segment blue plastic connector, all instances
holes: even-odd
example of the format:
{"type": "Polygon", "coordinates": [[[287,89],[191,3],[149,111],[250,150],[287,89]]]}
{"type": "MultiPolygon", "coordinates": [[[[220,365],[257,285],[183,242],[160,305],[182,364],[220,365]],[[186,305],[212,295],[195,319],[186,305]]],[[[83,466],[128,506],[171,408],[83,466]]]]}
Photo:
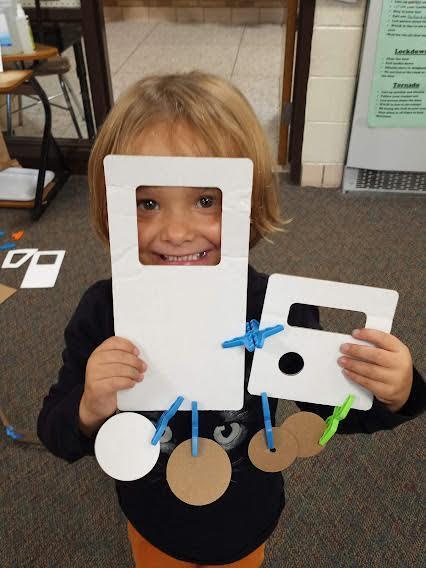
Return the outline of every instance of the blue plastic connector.
{"type": "Polygon", "coordinates": [[[4,251],[9,250],[15,248],[16,248],[16,243],[6,243],[0,246],[0,251],[4,251]]]}
{"type": "Polygon", "coordinates": [[[162,437],[170,419],[174,416],[181,405],[185,397],[179,396],[176,400],[167,411],[163,412],[158,422],[156,427],[156,431],[151,441],[151,445],[156,445],[162,437]]]}
{"type": "Polygon", "coordinates": [[[192,401],[192,442],[191,440],[192,456],[194,457],[198,457],[198,405],[196,401],[192,401]]]}
{"type": "Polygon", "coordinates": [[[265,429],[267,446],[268,446],[269,450],[274,450],[275,448],[273,434],[269,405],[268,398],[266,392],[261,393],[262,401],[262,406],[264,418],[265,429]]]}
{"type": "Polygon", "coordinates": [[[246,323],[246,334],[223,342],[222,345],[223,348],[230,348],[238,346],[244,346],[249,352],[253,352],[257,348],[262,348],[266,338],[276,334],[284,330],[284,326],[281,324],[259,330],[259,322],[253,319],[246,323]]]}
{"type": "Polygon", "coordinates": [[[14,440],[17,440],[23,438],[23,435],[16,433],[13,426],[10,425],[5,428],[5,429],[7,436],[8,436],[14,440]]]}

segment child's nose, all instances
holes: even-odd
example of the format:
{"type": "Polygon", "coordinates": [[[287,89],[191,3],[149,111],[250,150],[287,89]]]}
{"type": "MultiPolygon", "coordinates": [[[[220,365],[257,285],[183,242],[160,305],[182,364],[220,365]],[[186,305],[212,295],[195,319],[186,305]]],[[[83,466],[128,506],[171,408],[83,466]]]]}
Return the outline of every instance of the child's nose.
{"type": "Polygon", "coordinates": [[[174,216],[171,218],[166,219],[163,227],[162,234],[162,239],[176,245],[179,245],[187,241],[191,241],[194,237],[194,232],[189,219],[185,216],[174,216]]]}

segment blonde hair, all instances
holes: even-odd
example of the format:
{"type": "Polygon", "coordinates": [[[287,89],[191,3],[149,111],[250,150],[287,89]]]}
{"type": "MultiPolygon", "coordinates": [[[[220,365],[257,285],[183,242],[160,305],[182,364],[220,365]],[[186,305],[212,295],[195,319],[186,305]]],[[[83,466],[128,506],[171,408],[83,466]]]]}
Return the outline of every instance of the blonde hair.
{"type": "Polygon", "coordinates": [[[91,198],[91,216],[95,231],[104,243],[108,245],[108,224],[103,159],[107,154],[136,154],[135,143],[145,129],[159,122],[170,124],[171,136],[176,122],[182,122],[189,127],[204,148],[199,154],[206,156],[205,147],[211,157],[246,157],[251,159],[254,165],[252,199],[250,245],[256,244],[259,239],[282,229],[283,220],[280,215],[275,178],[273,174],[273,161],[270,149],[263,130],[251,106],[239,90],[229,82],[217,76],[197,71],[187,73],[149,76],[137,82],[122,95],[110,112],[99,132],[89,159],[88,176],[91,198]]]}

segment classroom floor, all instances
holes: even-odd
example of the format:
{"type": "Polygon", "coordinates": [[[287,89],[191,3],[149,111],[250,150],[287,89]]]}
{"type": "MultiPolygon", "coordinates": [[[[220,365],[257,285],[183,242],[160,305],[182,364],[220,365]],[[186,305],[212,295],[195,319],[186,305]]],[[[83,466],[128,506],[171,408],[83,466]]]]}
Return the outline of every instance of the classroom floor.
{"type": "MultiPolygon", "coordinates": [[[[252,26],[239,26],[208,24],[191,24],[157,21],[159,22],[133,21],[106,22],[107,38],[114,95],[116,100],[121,92],[137,80],[148,74],[185,71],[196,69],[217,74],[231,80],[249,100],[267,134],[272,147],[277,153],[279,134],[279,119],[284,50],[285,27],[271,24],[252,26]]],[[[23,111],[23,125],[15,129],[16,135],[41,135],[44,115],[37,106],[23,111]]],[[[77,137],[69,112],[53,107],[53,134],[58,137],[77,137]]],[[[57,77],[41,77],[40,82],[50,97],[60,92],[57,77]]],[[[72,69],[67,76],[75,91],[80,92],[72,49],[65,52],[72,62],[72,69]]],[[[64,105],[62,95],[53,101],[64,105]]],[[[81,118],[80,126],[85,133],[85,123],[81,118]]],[[[24,96],[24,106],[30,101],[24,96]]]]}

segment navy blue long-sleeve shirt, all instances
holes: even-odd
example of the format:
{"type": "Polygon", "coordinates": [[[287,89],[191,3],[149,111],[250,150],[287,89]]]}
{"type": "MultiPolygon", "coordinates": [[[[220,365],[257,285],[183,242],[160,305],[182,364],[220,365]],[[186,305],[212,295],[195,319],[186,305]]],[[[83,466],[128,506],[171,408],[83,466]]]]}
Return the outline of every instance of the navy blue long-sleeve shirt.
{"type": "MultiPolygon", "coordinates": [[[[285,502],[282,475],[262,472],[253,466],[247,456],[248,444],[253,435],[265,426],[259,397],[251,396],[246,389],[243,410],[234,412],[201,411],[199,418],[199,436],[213,439],[227,451],[233,467],[231,484],[222,497],[210,505],[194,507],[179,501],[170,490],[166,481],[165,472],[168,457],[175,447],[191,436],[191,416],[189,412],[179,412],[172,420],[162,443],[159,460],[151,472],[141,479],[131,482],[115,482],[121,509],[136,529],[155,546],[179,560],[203,564],[223,564],[237,561],[257,548],[271,535],[278,521],[285,502]]],[[[38,434],[43,443],[53,454],[70,462],[94,453],[94,438],[88,438],[79,429],[79,404],[84,388],[86,363],[93,350],[114,333],[113,309],[111,279],[94,284],[84,295],[65,331],[65,347],[62,366],[57,383],[53,385],[45,399],[38,420],[38,434]]],[[[339,433],[372,432],[394,428],[422,412],[426,401],[426,386],[420,374],[414,369],[413,386],[408,401],[398,413],[391,413],[385,405],[374,399],[372,408],[367,411],[352,410],[339,427],[339,433]]],[[[256,319],[260,321],[268,278],[249,267],[247,307],[247,320],[256,319]]],[[[319,329],[319,309],[313,306],[297,305],[291,313],[290,324],[319,329]]],[[[300,408],[317,414],[325,418],[332,414],[333,408],[328,406],[297,402],[300,408]]],[[[246,351],[245,379],[247,385],[253,354],[246,351]]],[[[161,412],[143,412],[155,424],[161,412]]],[[[271,416],[275,416],[278,400],[270,399],[271,416]]]]}

